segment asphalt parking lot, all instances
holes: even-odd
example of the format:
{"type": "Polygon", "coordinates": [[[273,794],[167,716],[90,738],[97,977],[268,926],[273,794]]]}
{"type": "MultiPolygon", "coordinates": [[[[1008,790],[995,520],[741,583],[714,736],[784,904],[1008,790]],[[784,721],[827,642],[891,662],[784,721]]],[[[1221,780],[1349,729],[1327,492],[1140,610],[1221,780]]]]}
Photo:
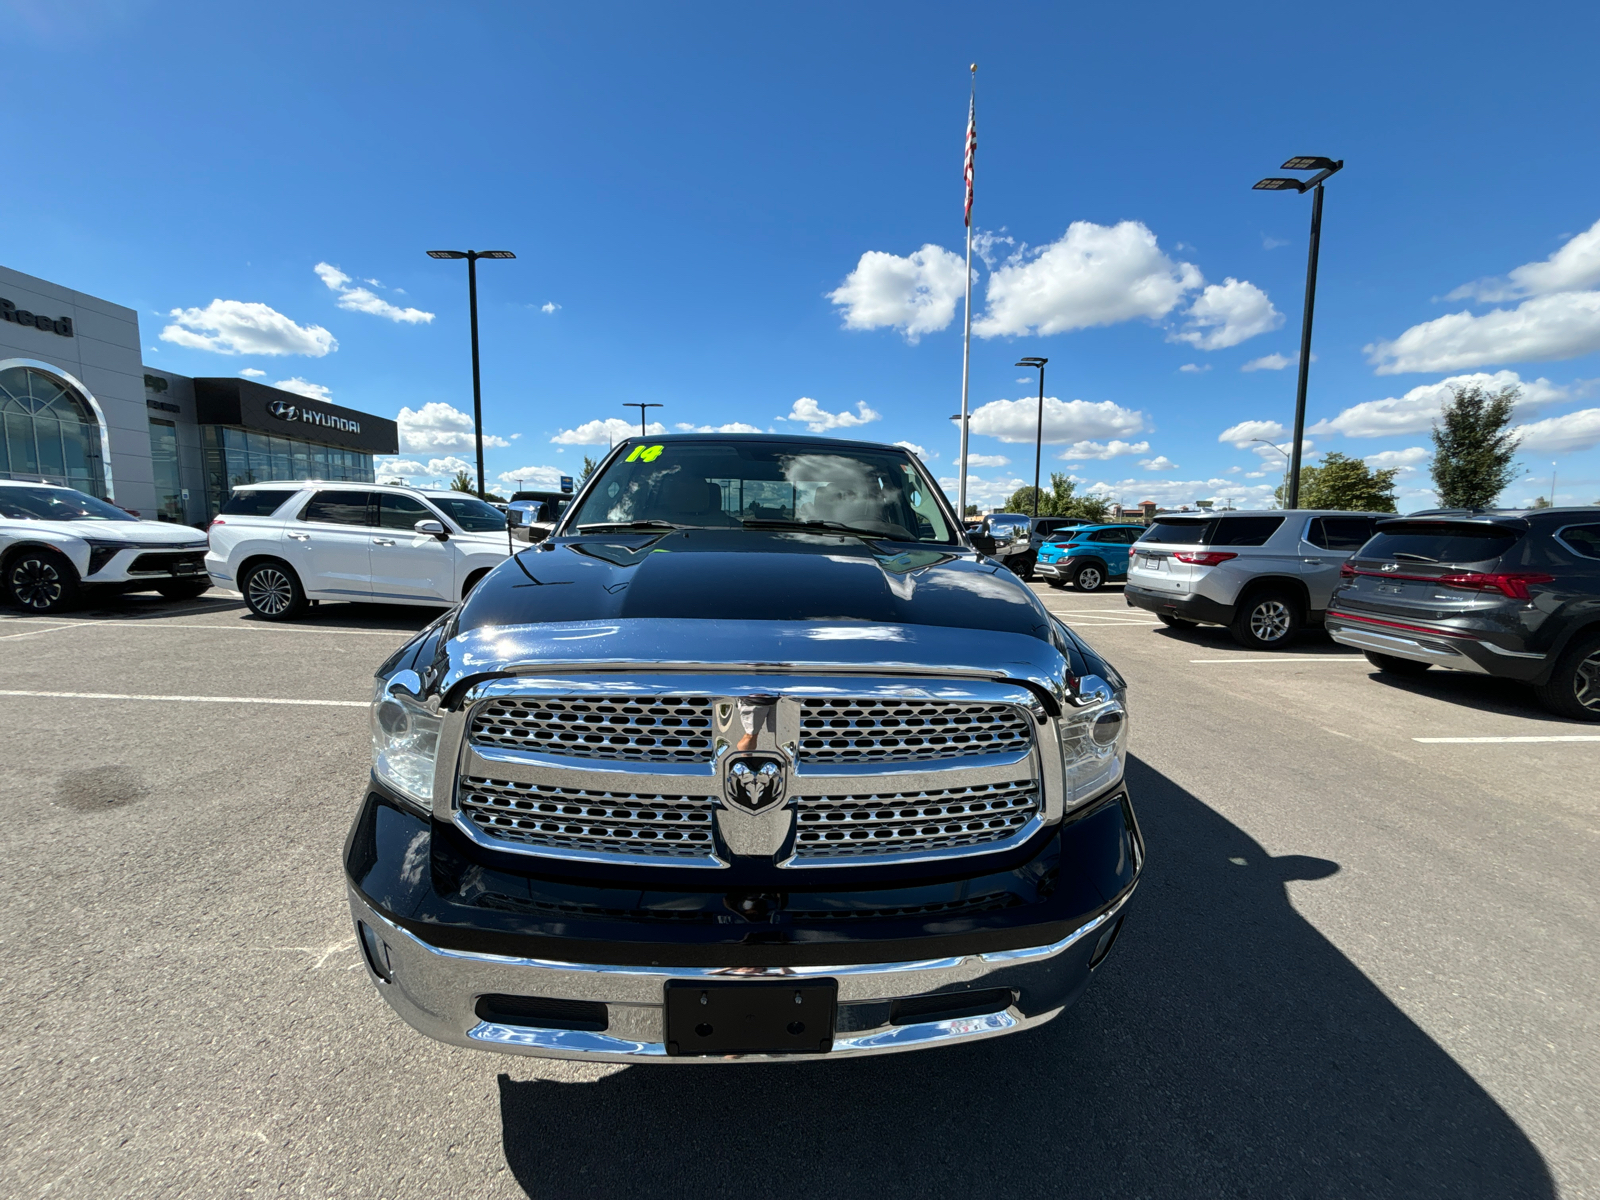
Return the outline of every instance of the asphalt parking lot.
{"type": "Polygon", "coordinates": [[[1512,684],[1441,672],[1392,681],[1322,637],[1277,656],[1242,651],[1218,628],[1172,633],[1119,597],[1038,590],[1130,679],[1133,701],[1131,784],[1149,846],[1149,869],[1117,948],[1078,1007],[1044,1030],[948,1051],[795,1066],[599,1067],[461,1051],[422,1040],[390,1013],[366,980],[348,927],[339,852],[366,771],[370,672],[431,610],[325,605],[299,626],[264,625],[225,592],[177,606],[143,595],[55,620],[0,614],[0,788],[7,887],[0,907],[5,1094],[0,1193],[19,1196],[1037,1196],[1600,1196],[1600,937],[1600,728],[1552,719],[1512,684]]]}

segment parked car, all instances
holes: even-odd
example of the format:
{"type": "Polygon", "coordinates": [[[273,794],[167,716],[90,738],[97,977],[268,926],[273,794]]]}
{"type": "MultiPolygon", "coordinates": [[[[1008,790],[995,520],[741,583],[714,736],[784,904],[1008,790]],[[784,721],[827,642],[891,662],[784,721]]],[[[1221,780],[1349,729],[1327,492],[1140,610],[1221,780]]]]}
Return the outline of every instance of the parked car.
{"type": "Polygon", "coordinates": [[[9,602],[29,613],[46,614],[65,610],[89,595],[155,590],[168,599],[184,600],[196,598],[211,587],[204,568],[205,536],[192,527],[144,520],[117,506],[74,489],[50,484],[0,480],[0,589],[9,602]]]}
{"type": "Polygon", "coordinates": [[[1380,671],[1417,674],[1435,665],[1531,683],[1545,708],[1572,720],[1600,721],[1600,515],[1593,507],[1533,510],[1446,510],[1380,522],[1375,536],[1347,562],[1326,618],[1333,640],[1362,650],[1380,671]]]}
{"type": "Polygon", "coordinates": [[[454,491],[427,491],[392,485],[288,482],[236,486],[210,527],[205,567],[217,586],[237,588],[254,614],[271,621],[292,620],[302,615],[309,604],[325,599],[433,606],[455,604],[511,553],[506,515],[470,494],[454,491]]]}
{"type": "Polygon", "coordinates": [[[996,513],[987,516],[979,533],[970,539],[980,551],[996,559],[1021,578],[1032,579],[1038,552],[1046,539],[1062,530],[1083,526],[1092,523],[1082,518],[1032,517],[1020,514],[996,513]]]}
{"type": "Polygon", "coordinates": [[[514,528],[525,531],[521,541],[538,542],[548,537],[556,522],[573,499],[572,493],[544,491],[517,491],[511,498],[510,511],[527,514],[515,521],[514,528]]]}
{"type": "Polygon", "coordinates": [[[1302,629],[1321,624],[1345,559],[1370,538],[1381,514],[1312,510],[1160,515],[1135,545],[1124,591],[1126,604],[1154,612],[1163,623],[1176,629],[1211,623],[1228,627],[1237,642],[1250,649],[1269,650],[1288,646],[1302,629]]]}
{"type": "Polygon", "coordinates": [[[1047,538],[1038,551],[1034,574],[1054,587],[1064,587],[1070,582],[1078,591],[1096,592],[1107,583],[1126,579],[1131,547],[1145,532],[1143,525],[1113,524],[1091,524],[1055,533],[1047,538]]]}
{"type": "Polygon", "coordinates": [[[373,769],[343,859],[355,932],[373,985],[421,1033],[457,1046],[581,1060],[649,1063],[852,1056],[957,1044],[1043,1024],[1075,1001],[1115,942],[1145,856],[1124,779],[1126,688],[1122,678],[1015,578],[972,550],[934,479],[901,447],[823,438],[728,434],[627,439],[605,459],[553,532],[388,659],[375,680],[373,769]]]}

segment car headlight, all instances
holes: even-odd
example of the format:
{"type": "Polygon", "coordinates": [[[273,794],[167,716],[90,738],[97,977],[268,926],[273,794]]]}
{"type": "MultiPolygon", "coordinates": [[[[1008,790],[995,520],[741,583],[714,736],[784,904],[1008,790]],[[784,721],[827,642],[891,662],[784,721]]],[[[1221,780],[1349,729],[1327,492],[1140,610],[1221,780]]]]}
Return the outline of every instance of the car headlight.
{"type": "Polygon", "coordinates": [[[87,538],[83,539],[90,548],[90,552],[87,575],[94,575],[104,568],[120,551],[127,548],[127,542],[107,539],[87,538]]]}
{"type": "Polygon", "coordinates": [[[421,698],[422,684],[415,671],[404,670],[387,679],[377,680],[372,711],[373,772],[377,778],[426,811],[432,806],[435,763],[441,723],[441,716],[428,708],[421,698]]]}
{"type": "Polygon", "coordinates": [[[1069,695],[1058,725],[1063,762],[1065,808],[1069,810],[1089,800],[1119,779],[1124,770],[1128,727],[1128,717],[1125,693],[1115,689],[1101,677],[1092,675],[1077,680],[1077,688],[1069,695]]]}

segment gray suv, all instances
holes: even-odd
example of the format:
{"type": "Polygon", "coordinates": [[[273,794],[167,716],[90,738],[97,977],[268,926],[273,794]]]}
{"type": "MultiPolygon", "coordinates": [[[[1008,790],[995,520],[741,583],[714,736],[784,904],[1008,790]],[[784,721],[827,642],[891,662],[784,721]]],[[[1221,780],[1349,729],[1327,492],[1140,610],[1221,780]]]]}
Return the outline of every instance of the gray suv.
{"type": "Polygon", "coordinates": [[[1320,625],[1346,560],[1373,535],[1377,521],[1388,514],[1307,510],[1178,514],[1160,515],[1132,549],[1124,595],[1128,605],[1151,610],[1168,626],[1182,628],[1204,623],[1227,626],[1241,646],[1262,650],[1286,647],[1304,626],[1320,625]]]}

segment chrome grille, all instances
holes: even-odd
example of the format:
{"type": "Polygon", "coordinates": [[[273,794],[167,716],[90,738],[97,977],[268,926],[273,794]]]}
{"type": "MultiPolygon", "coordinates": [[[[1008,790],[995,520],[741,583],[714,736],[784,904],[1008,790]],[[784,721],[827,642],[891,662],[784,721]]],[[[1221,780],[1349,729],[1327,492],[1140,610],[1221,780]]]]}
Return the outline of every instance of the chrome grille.
{"type": "Polygon", "coordinates": [[[1031,730],[1027,711],[1005,703],[967,703],[913,700],[875,701],[830,699],[805,701],[801,716],[800,761],[807,763],[885,763],[961,757],[993,753],[1026,751],[1031,745],[1031,730]]]}
{"type": "Polygon", "coordinates": [[[566,697],[523,697],[491,700],[475,714],[468,739],[474,744],[591,758],[664,762],[707,762],[712,756],[712,715],[710,698],[692,696],[636,697],[566,697]]]}
{"type": "Polygon", "coordinates": [[[712,818],[717,804],[713,797],[654,795],[566,788],[468,776],[462,777],[458,791],[460,810],[480,831],[492,837],[543,849],[664,858],[713,860],[715,856],[712,818]]]}
{"type": "Polygon", "coordinates": [[[1039,810],[1038,786],[1033,780],[878,795],[800,797],[794,855],[795,861],[925,852],[999,841],[1018,833],[1039,810]]]}

